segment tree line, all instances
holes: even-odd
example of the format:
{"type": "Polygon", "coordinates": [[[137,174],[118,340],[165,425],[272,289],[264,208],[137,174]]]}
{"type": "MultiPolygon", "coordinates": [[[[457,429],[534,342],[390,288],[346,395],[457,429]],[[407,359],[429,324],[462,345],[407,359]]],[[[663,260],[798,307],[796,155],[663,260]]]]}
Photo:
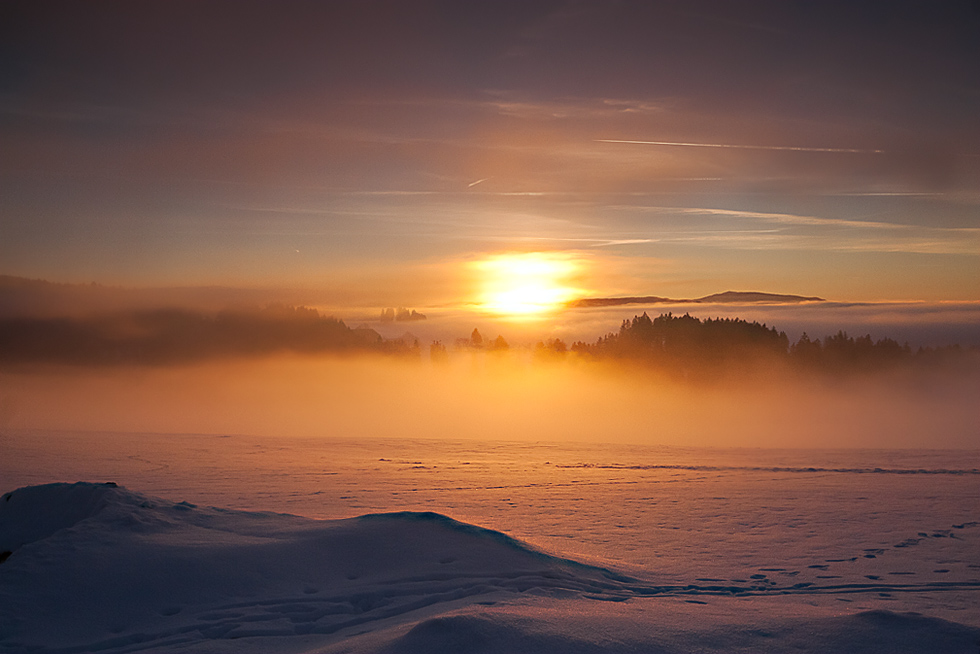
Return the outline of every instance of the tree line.
{"type": "MultiPolygon", "coordinates": [[[[302,354],[370,352],[422,358],[418,341],[386,340],[372,328],[350,328],[340,319],[321,315],[313,308],[273,305],[260,309],[226,310],[211,314],[184,309],[163,309],[105,313],[83,318],[0,318],[0,364],[47,363],[81,365],[145,364],[164,365],[210,359],[292,353],[302,354]]],[[[979,358],[978,351],[956,347],[914,349],[888,338],[873,340],[870,335],[853,337],[841,330],[822,339],[812,339],[805,333],[793,344],[784,333],[766,325],[735,318],[702,319],[665,313],[652,320],[646,313],[623,321],[618,331],[602,336],[592,343],[577,341],[569,346],[559,338],[536,344],[531,353],[538,359],[573,356],[590,359],[630,361],[687,376],[707,376],[778,361],[808,371],[870,371],[905,365],[962,363],[969,366],[979,358]]],[[[511,347],[501,335],[489,340],[476,329],[468,337],[456,339],[455,351],[505,352],[511,347]]],[[[428,349],[433,362],[448,360],[448,348],[437,340],[428,349]]]]}
{"type": "Polygon", "coordinates": [[[342,320],[320,315],[316,309],[274,305],[259,309],[226,310],[211,314],[182,309],[164,309],[107,313],[85,318],[7,318],[0,321],[0,363],[52,363],[86,365],[115,364],[166,364],[218,358],[265,355],[286,352],[305,353],[373,351],[387,353],[409,353],[411,347],[401,342],[385,341],[375,330],[364,328],[350,328],[342,320]]]}
{"type": "MultiPolygon", "coordinates": [[[[878,370],[908,364],[939,364],[958,360],[968,352],[959,346],[914,349],[889,338],[873,340],[870,334],[854,338],[842,330],[823,339],[811,339],[805,332],[792,344],[786,334],[766,325],[737,318],[700,319],[689,315],[678,316],[668,313],[652,319],[645,313],[623,322],[618,332],[607,334],[593,343],[574,342],[569,350],[582,356],[598,359],[628,359],[686,373],[707,373],[741,365],[780,362],[803,369],[836,372],[878,370]]],[[[556,342],[544,347],[550,351],[563,352],[563,344],[556,342]]]]}

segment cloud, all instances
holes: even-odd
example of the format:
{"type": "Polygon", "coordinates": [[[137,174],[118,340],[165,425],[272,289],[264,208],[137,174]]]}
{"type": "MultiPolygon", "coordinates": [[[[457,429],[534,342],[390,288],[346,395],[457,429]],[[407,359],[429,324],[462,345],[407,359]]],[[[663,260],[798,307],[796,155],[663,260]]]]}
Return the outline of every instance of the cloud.
{"type": "Polygon", "coordinates": [[[842,153],[877,154],[883,153],[883,150],[875,149],[871,150],[863,149],[794,146],[776,146],[708,143],[656,141],[602,139],[596,139],[595,142],[606,143],[633,144],[646,145],[703,148],[743,149],[750,150],[794,151],[805,152],[842,153]]]}
{"type": "Polygon", "coordinates": [[[828,218],[784,213],[774,213],[724,209],[691,207],[675,209],[679,212],[689,214],[695,214],[729,216],[737,218],[758,219],[772,223],[800,225],[838,226],[843,227],[866,228],[897,229],[905,226],[892,223],[828,218]]]}
{"type": "Polygon", "coordinates": [[[487,108],[501,115],[531,119],[557,119],[592,120],[642,116],[661,116],[671,109],[672,104],[668,101],[657,99],[623,98],[564,98],[540,99],[522,98],[511,92],[497,91],[485,91],[492,99],[474,102],[471,106],[487,108]]]}
{"type": "Polygon", "coordinates": [[[719,229],[717,223],[686,224],[681,227],[670,225],[647,226],[644,231],[656,234],[656,241],[737,247],[753,249],[758,248],[818,249],[859,252],[894,252],[980,255],[980,227],[939,227],[878,221],[830,218],[807,215],[698,207],[639,206],[620,205],[616,208],[623,212],[651,212],[671,216],[695,216],[732,218],[740,222],[730,228],[719,229]],[[776,225],[770,229],[763,225],[776,225]]]}
{"type": "Polygon", "coordinates": [[[583,238],[552,236],[486,236],[483,240],[505,242],[509,241],[534,242],[543,245],[548,244],[552,246],[565,246],[569,244],[588,247],[606,247],[624,245],[634,245],[660,242],[660,239],[646,238],[583,238]]]}

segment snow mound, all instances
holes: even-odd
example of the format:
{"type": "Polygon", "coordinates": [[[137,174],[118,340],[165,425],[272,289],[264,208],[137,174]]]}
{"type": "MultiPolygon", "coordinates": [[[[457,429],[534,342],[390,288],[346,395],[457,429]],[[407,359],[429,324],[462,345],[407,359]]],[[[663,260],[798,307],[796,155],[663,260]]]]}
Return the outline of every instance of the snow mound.
{"type": "MultiPolygon", "coordinates": [[[[924,616],[879,611],[820,618],[767,618],[766,624],[748,626],[702,613],[708,600],[744,607],[755,601],[784,603],[800,593],[877,592],[882,584],[816,587],[807,584],[779,587],[751,581],[742,586],[660,586],[542,552],[505,534],[429,512],[375,514],[342,520],[318,521],[290,515],[224,510],[146,496],[110,484],[63,483],[17,489],[0,499],[0,653],[139,652],[423,652],[690,652],[848,651],[853,652],[977,652],[980,629],[924,616]]],[[[957,592],[976,592],[973,584],[957,592]]]]}
{"type": "Polygon", "coordinates": [[[59,483],[24,488],[4,494],[0,500],[0,551],[13,551],[26,544],[41,540],[63,529],[67,529],[84,520],[96,515],[113,501],[124,501],[128,493],[117,488],[116,484],[110,482],[103,484],[79,483],[73,484],[59,483]]]}
{"type": "Polygon", "coordinates": [[[421,652],[432,654],[476,654],[506,652],[511,654],[560,652],[569,654],[586,651],[606,652],[610,649],[597,649],[600,644],[564,634],[537,629],[527,622],[472,615],[453,615],[434,618],[420,622],[403,636],[394,640],[383,651],[387,654],[411,654],[421,652]]]}
{"type": "Polygon", "coordinates": [[[980,630],[942,620],[914,614],[902,614],[885,611],[872,611],[848,616],[819,619],[773,620],[763,625],[702,625],[695,629],[649,623],[620,624],[611,629],[597,620],[575,615],[554,621],[526,619],[520,616],[469,613],[437,617],[419,622],[405,634],[371,650],[387,654],[495,654],[502,651],[511,654],[631,654],[637,652],[655,652],[659,654],[717,653],[820,652],[844,652],[860,654],[913,654],[932,652],[975,654],[980,643],[980,630]]]}
{"type": "Polygon", "coordinates": [[[436,605],[449,605],[471,598],[528,593],[557,596],[599,592],[623,578],[609,571],[550,556],[508,536],[433,513],[394,513],[331,521],[317,521],[287,515],[206,508],[149,497],[109,484],[75,483],[19,488],[0,500],[0,547],[11,553],[0,566],[0,652],[68,648],[128,651],[132,648],[175,647],[200,640],[334,634],[436,605]]]}

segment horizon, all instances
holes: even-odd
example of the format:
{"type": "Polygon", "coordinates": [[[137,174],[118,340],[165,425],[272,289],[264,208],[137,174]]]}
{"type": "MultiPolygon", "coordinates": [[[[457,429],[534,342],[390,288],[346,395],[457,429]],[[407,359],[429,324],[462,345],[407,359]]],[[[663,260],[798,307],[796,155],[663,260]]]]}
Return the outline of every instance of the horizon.
{"type": "Polygon", "coordinates": [[[957,346],[980,348],[980,302],[934,301],[898,301],[858,302],[827,298],[806,297],[784,292],[773,293],[766,290],[713,292],[699,298],[670,298],[658,296],[566,297],[531,312],[514,312],[481,306],[476,295],[468,302],[438,306],[410,305],[401,302],[372,306],[330,304],[322,293],[309,289],[231,286],[204,286],[148,287],[75,283],[0,275],[0,319],[106,317],[123,312],[177,309],[212,313],[229,310],[249,310],[277,306],[313,308],[325,317],[340,319],[352,327],[370,327],[387,340],[398,340],[408,332],[425,346],[434,341],[451,343],[476,328],[492,337],[500,335],[513,345],[529,346],[551,339],[590,342],[618,329],[622,321],[645,312],[657,315],[664,313],[688,314],[701,318],[737,318],[771,325],[787,333],[793,343],[804,333],[819,340],[843,330],[852,336],[870,335],[874,340],[892,339],[915,348],[957,346]],[[397,309],[417,313],[412,319],[386,319],[383,313],[397,309]]]}

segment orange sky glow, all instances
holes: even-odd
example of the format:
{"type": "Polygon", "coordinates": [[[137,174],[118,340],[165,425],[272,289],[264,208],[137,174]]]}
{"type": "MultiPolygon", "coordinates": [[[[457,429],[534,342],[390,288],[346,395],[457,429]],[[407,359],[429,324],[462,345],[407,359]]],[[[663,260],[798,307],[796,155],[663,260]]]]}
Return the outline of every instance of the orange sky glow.
{"type": "Polygon", "coordinates": [[[957,5],[927,11],[906,7],[884,22],[856,7],[714,6],[688,11],[657,3],[566,3],[544,0],[497,7],[492,13],[475,8],[339,2],[280,9],[259,4],[228,22],[221,2],[198,8],[107,6],[101,10],[67,9],[56,19],[24,2],[7,16],[10,71],[0,101],[0,133],[6,155],[0,163],[0,274],[54,281],[147,287],[218,286],[306,291],[304,303],[341,308],[348,315],[388,305],[509,307],[524,316],[576,294],[696,297],[731,289],[816,295],[842,301],[980,301],[980,135],[977,125],[975,14],[957,5]],[[557,260],[589,261],[589,279],[509,288],[472,287],[472,262],[537,251],[557,260]]]}

